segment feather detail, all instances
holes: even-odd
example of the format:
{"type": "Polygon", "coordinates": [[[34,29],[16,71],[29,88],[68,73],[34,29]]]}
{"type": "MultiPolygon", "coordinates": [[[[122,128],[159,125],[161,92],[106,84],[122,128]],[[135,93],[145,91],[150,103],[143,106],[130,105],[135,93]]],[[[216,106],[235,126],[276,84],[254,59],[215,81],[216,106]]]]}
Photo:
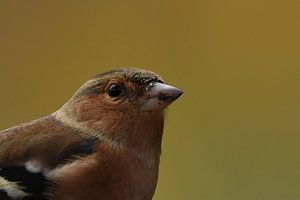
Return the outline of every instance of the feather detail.
{"type": "Polygon", "coordinates": [[[56,185],[55,182],[50,181],[48,175],[58,167],[65,165],[94,152],[94,144],[99,143],[98,139],[87,135],[84,138],[84,133],[78,133],[78,130],[69,127],[58,121],[51,116],[47,116],[38,120],[0,132],[0,163],[0,191],[2,191],[2,196],[8,196],[0,199],[10,198],[15,199],[46,199],[46,193],[50,193],[56,185]],[[23,145],[18,145],[21,141],[23,145]]]}

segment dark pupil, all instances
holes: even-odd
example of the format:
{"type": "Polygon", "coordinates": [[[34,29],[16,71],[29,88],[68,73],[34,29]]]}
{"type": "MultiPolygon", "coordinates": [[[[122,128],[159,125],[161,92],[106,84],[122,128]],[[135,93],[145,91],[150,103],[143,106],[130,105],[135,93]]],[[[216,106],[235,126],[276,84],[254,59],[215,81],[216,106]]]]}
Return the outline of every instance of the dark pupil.
{"type": "Polygon", "coordinates": [[[112,84],[109,88],[108,94],[112,97],[116,97],[120,95],[123,91],[123,90],[122,86],[121,86],[117,84],[112,84]]]}

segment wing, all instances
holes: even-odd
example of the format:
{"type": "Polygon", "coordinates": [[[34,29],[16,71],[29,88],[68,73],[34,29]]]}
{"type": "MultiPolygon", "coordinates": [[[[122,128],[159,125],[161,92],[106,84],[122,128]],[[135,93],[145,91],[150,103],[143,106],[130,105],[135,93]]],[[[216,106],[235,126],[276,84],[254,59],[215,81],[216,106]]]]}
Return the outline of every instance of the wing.
{"type": "Polygon", "coordinates": [[[47,199],[47,193],[49,189],[55,187],[55,183],[46,178],[46,174],[50,172],[58,166],[71,162],[82,157],[93,153],[94,148],[94,144],[98,142],[97,139],[83,134],[77,130],[63,125],[52,117],[48,116],[27,124],[25,124],[0,132],[0,199],[3,200],[22,199],[31,200],[42,200],[47,199]]]}

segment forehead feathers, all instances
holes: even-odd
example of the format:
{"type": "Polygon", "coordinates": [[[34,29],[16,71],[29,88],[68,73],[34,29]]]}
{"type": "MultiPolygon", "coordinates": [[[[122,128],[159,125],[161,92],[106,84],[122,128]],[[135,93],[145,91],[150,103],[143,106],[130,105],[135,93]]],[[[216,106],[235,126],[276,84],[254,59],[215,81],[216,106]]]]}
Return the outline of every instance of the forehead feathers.
{"type": "Polygon", "coordinates": [[[120,68],[122,69],[117,69],[106,72],[95,76],[95,78],[100,80],[104,79],[108,80],[114,78],[118,78],[127,80],[137,84],[143,86],[147,85],[152,82],[164,82],[162,78],[157,74],[153,72],[145,70],[133,68],[120,68]]]}

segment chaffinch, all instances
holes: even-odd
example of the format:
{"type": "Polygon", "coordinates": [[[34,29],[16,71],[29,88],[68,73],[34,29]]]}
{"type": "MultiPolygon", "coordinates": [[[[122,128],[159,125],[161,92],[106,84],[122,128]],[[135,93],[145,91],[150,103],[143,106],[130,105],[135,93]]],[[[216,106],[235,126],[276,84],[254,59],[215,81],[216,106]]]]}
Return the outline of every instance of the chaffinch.
{"type": "Polygon", "coordinates": [[[163,111],[167,106],[181,95],[182,91],[165,83],[163,79],[156,73],[139,69],[129,68],[109,71],[96,76],[82,85],[78,91],[56,112],[31,122],[22,124],[0,132],[0,199],[24,199],[84,200],[148,200],[152,199],[157,183],[162,138],[164,122],[164,115],[163,111]]]}

